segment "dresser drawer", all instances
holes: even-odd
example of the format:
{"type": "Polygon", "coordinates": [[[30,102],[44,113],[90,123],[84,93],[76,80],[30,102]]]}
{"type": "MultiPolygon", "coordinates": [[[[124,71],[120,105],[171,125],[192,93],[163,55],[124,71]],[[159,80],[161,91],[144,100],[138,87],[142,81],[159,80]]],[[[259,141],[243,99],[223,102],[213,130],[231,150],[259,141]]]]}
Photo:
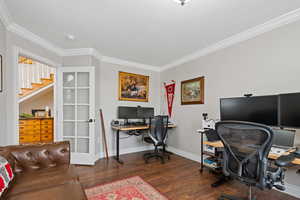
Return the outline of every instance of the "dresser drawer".
{"type": "Polygon", "coordinates": [[[51,135],[41,135],[41,141],[45,142],[46,140],[48,142],[53,141],[53,136],[51,135]]]}
{"type": "Polygon", "coordinates": [[[20,129],[19,134],[22,135],[40,135],[41,131],[39,130],[30,130],[20,129]]]}
{"type": "Polygon", "coordinates": [[[39,142],[40,140],[40,136],[38,135],[23,135],[25,136],[21,136],[19,137],[21,145],[22,143],[26,143],[39,142]]]}
{"type": "Polygon", "coordinates": [[[51,125],[42,125],[40,126],[41,130],[52,130],[53,128],[53,126],[51,125]]]}
{"type": "Polygon", "coordinates": [[[39,126],[41,125],[20,125],[19,128],[20,131],[24,131],[22,130],[27,131],[38,130],[39,131],[41,127],[39,126]]]}
{"type": "Polygon", "coordinates": [[[53,134],[53,130],[51,129],[43,129],[39,132],[43,135],[50,135],[48,134],[52,135],[53,134]]]}
{"type": "Polygon", "coordinates": [[[46,120],[41,120],[41,125],[53,125],[53,120],[51,119],[47,120],[49,119],[44,119],[46,120]]]}
{"type": "Polygon", "coordinates": [[[24,126],[31,125],[40,125],[40,120],[20,120],[19,123],[19,125],[26,125],[24,126]]]}

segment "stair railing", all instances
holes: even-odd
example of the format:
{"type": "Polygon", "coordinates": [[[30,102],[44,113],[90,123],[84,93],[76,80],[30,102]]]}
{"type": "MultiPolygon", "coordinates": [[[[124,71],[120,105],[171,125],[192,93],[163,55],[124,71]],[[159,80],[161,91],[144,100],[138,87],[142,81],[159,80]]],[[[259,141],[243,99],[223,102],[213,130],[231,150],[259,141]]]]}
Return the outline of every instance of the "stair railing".
{"type": "Polygon", "coordinates": [[[55,69],[44,64],[37,62],[33,62],[33,64],[19,63],[19,82],[20,90],[21,92],[21,88],[32,88],[32,83],[42,83],[42,78],[50,78],[51,73],[55,74],[55,69]]]}

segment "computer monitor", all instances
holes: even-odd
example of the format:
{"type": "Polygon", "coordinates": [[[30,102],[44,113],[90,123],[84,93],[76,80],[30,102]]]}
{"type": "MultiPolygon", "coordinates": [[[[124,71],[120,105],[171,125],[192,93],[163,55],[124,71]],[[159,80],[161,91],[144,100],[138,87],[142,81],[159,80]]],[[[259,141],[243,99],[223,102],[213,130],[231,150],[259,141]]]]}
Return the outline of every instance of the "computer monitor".
{"type": "Polygon", "coordinates": [[[264,124],[272,126],[278,126],[278,98],[277,94],[272,96],[265,96],[247,97],[227,98],[223,98],[220,100],[220,104],[221,120],[233,120],[253,122],[264,124]]]}
{"type": "Polygon", "coordinates": [[[138,119],[137,114],[137,107],[131,107],[123,106],[119,106],[118,109],[118,118],[121,119],[138,119]]]}
{"type": "Polygon", "coordinates": [[[273,130],[274,134],[273,143],[274,146],[283,147],[294,147],[295,133],[295,131],[292,131],[280,129],[275,129],[273,130]]]}
{"type": "Polygon", "coordinates": [[[137,110],[137,115],[138,119],[147,119],[151,117],[154,117],[154,108],[152,107],[138,107],[137,110]]]}
{"type": "Polygon", "coordinates": [[[280,127],[288,127],[299,128],[300,126],[300,93],[291,93],[289,94],[283,94],[279,95],[280,108],[279,109],[279,115],[280,127]]]}

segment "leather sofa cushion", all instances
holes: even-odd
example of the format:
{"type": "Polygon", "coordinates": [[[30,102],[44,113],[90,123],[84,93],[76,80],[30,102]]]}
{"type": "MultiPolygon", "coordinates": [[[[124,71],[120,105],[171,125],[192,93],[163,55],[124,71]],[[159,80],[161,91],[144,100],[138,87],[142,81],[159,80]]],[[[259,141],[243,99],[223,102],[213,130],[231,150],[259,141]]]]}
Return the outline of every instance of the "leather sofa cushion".
{"type": "Polygon", "coordinates": [[[70,160],[70,150],[68,142],[56,142],[58,143],[45,144],[29,145],[25,145],[9,146],[5,147],[5,150],[9,151],[12,157],[13,161],[12,165],[15,173],[20,173],[33,171],[60,166],[61,165],[69,164],[70,160]]]}
{"type": "Polygon", "coordinates": [[[66,184],[66,183],[78,180],[78,177],[74,171],[74,166],[70,165],[63,165],[65,166],[61,166],[49,169],[45,169],[37,171],[28,172],[21,174],[18,175],[15,180],[7,194],[7,197],[12,197],[19,194],[37,191],[43,189],[49,188],[55,186],[66,184]]]}
{"type": "Polygon", "coordinates": [[[28,193],[24,193],[8,198],[8,200],[26,200],[24,199],[33,200],[42,200],[40,199],[47,200],[86,200],[87,198],[85,193],[83,189],[78,181],[72,181],[62,185],[56,186],[49,188],[44,189],[35,191],[28,193]]]}

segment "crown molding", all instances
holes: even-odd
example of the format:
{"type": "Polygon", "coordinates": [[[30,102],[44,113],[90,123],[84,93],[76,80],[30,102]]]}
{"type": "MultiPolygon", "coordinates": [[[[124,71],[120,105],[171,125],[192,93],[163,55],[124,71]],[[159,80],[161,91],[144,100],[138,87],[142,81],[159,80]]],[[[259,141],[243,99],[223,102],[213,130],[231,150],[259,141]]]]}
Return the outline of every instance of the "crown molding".
{"type": "Polygon", "coordinates": [[[155,66],[143,64],[135,62],[133,62],[116,58],[113,57],[103,56],[101,61],[108,63],[120,65],[125,66],[139,68],[141,69],[153,71],[160,72],[161,70],[159,66],[155,66]]]}
{"type": "Polygon", "coordinates": [[[65,49],[63,55],[61,56],[79,56],[88,55],[92,56],[96,58],[100,61],[102,60],[102,56],[96,49],[92,48],[79,48],[77,49],[65,49]]]}
{"type": "Polygon", "coordinates": [[[0,19],[5,26],[6,27],[7,27],[12,23],[13,23],[12,17],[11,16],[8,11],[8,9],[4,1],[5,0],[0,0],[0,19]]]}
{"type": "Polygon", "coordinates": [[[44,48],[56,53],[57,54],[60,56],[62,56],[64,52],[64,51],[62,48],[58,47],[55,45],[44,39],[33,33],[29,31],[23,27],[15,23],[11,23],[11,24],[7,26],[7,30],[28,40],[39,45],[44,48]]]}
{"type": "Polygon", "coordinates": [[[300,9],[296,9],[296,10],[290,12],[273,19],[266,22],[260,25],[254,27],[223,40],[189,55],[183,57],[166,65],[161,68],[161,72],[166,70],[183,64],[197,59],[217,51],[231,46],[236,44],[250,39],[262,34],[283,26],[294,22],[300,20],[300,9]]]}

